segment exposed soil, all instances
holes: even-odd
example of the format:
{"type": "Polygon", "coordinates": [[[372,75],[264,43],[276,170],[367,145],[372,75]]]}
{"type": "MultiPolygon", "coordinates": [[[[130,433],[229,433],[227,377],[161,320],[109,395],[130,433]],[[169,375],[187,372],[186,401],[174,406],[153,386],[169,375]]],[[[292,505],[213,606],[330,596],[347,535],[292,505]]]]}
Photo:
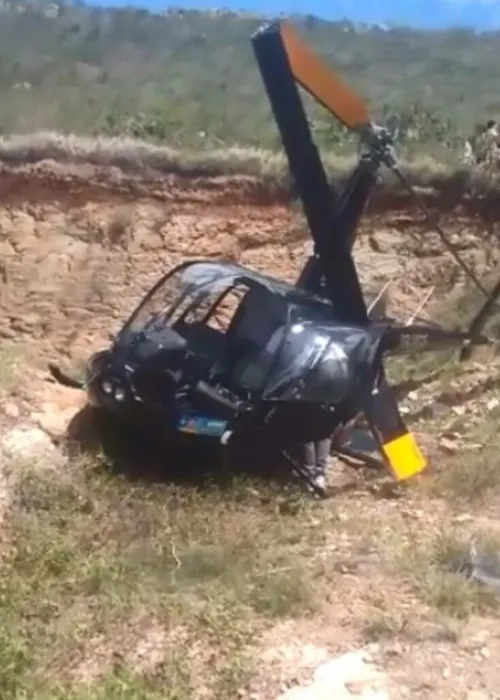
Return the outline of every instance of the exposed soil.
{"type": "MultiPolygon", "coordinates": [[[[2,170],[0,186],[0,346],[13,347],[22,354],[24,365],[21,384],[9,388],[6,393],[0,425],[31,423],[40,413],[66,421],[80,404],[80,396],[47,382],[45,368],[49,360],[58,360],[69,366],[82,362],[91,352],[106,343],[110,332],[116,331],[145,291],[172,266],[187,258],[218,258],[235,260],[293,282],[311,247],[307,232],[298,214],[284,201],[275,201],[261,188],[256,188],[250,180],[223,178],[191,181],[171,176],[146,182],[91,167],[70,170],[48,163],[37,166],[2,170]]],[[[464,292],[464,276],[417,209],[408,200],[385,198],[374,201],[364,217],[354,254],[366,289],[373,295],[392,277],[389,312],[405,320],[416,310],[430,288],[436,287],[424,313],[437,317],[445,303],[464,292]]],[[[488,695],[474,697],[496,697],[498,676],[495,659],[498,648],[497,631],[490,629],[485,633],[493,642],[492,651],[477,653],[429,636],[416,650],[409,642],[382,657],[397,697],[465,698],[468,687],[484,687],[488,695]],[[428,689],[424,675],[440,680],[428,689]]],[[[497,267],[500,255],[492,213],[497,207],[466,201],[454,202],[450,194],[445,202],[426,198],[434,213],[444,210],[441,222],[465,260],[483,280],[497,267]]],[[[480,393],[463,396],[466,414],[474,401],[487,401],[484,385],[489,376],[484,366],[471,365],[461,379],[466,391],[477,385],[480,393]]],[[[358,637],[345,621],[334,645],[336,649],[353,647],[358,637]]],[[[419,406],[433,401],[431,388],[420,393],[419,406]]],[[[437,450],[433,435],[427,441],[431,452],[437,450]]],[[[456,386],[450,403],[458,403],[456,386]]]]}
{"type": "MultiPolygon", "coordinates": [[[[261,189],[256,191],[252,182],[225,178],[192,182],[172,177],[145,183],[94,172],[96,180],[66,172],[60,165],[52,168],[40,166],[3,171],[0,192],[0,307],[0,337],[21,340],[28,336],[37,356],[43,351],[79,358],[105,339],[108,332],[115,329],[148,287],[169,268],[184,259],[204,257],[234,259],[287,280],[294,280],[311,246],[307,231],[298,215],[284,202],[274,202],[261,189]]],[[[384,198],[372,202],[361,226],[356,258],[363,282],[373,293],[392,277],[398,280],[391,293],[391,311],[402,316],[415,310],[429,288],[436,284],[435,300],[462,282],[464,277],[418,210],[400,198],[384,198]]],[[[441,219],[455,246],[480,276],[497,264],[499,252],[482,242],[496,233],[480,208],[471,213],[471,202],[462,202],[441,219]]],[[[436,209],[444,203],[437,200],[436,209]]]]}

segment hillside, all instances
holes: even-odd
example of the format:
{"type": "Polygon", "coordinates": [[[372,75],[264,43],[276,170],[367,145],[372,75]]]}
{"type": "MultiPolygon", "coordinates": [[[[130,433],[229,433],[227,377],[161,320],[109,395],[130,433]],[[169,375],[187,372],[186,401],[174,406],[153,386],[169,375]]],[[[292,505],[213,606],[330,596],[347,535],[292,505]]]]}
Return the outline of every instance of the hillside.
{"type": "MultiPolygon", "coordinates": [[[[0,108],[0,126],[3,132],[29,132],[47,128],[64,132],[92,134],[97,132],[130,133],[158,138],[174,145],[236,143],[272,147],[276,142],[276,133],[251,51],[249,37],[261,19],[222,11],[210,13],[175,11],[159,16],[133,9],[102,9],[25,0],[2,3],[0,17],[0,86],[3,98],[0,108]]],[[[389,105],[397,111],[429,111],[425,118],[437,141],[444,140],[441,132],[467,131],[475,121],[497,112],[500,107],[500,78],[497,67],[500,32],[478,35],[471,31],[422,32],[403,29],[361,29],[349,23],[331,23],[310,17],[293,18],[303,37],[339,69],[381,111],[389,105]]]]}

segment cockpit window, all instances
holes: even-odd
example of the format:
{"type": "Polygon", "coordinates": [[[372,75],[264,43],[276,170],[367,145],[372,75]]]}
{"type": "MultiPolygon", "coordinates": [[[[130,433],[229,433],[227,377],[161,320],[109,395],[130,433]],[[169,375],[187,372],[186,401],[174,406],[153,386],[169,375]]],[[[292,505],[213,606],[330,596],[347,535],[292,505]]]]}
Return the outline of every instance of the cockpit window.
{"type": "Polygon", "coordinates": [[[143,301],[127,324],[124,330],[139,331],[152,324],[173,325],[192,304],[194,311],[197,306],[207,309],[223,291],[232,285],[236,274],[232,268],[224,268],[217,264],[205,263],[196,263],[179,269],[172,274],[168,275],[153,288],[143,301]],[[196,300],[198,305],[193,305],[196,300]]]}
{"type": "Polygon", "coordinates": [[[191,307],[181,321],[186,324],[197,323],[205,323],[206,325],[219,331],[226,332],[243,298],[245,297],[249,290],[248,286],[240,284],[231,287],[231,282],[223,281],[225,285],[210,285],[210,289],[207,293],[195,300],[191,299],[191,307]]]}
{"type": "Polygon", "coordinates": [[[148,325],[152,320],[164,317],[173,304],[180,296],[185,289],[182,278],[181,273],[176,273],[165,280],[157,289],[153,289],[150,295],[137,310],[134,316],[131,320],[129,327],[132,331],[140,330],[148,325]]]}
{"type": "Polygon", "coordinates": [[[176,326],[180,319],[186,327],[201,323],[216,330],[228,333],[236,338],[241,337],[257,339],[258,344],[265,344],[268,338],[277,327],[290,321],[288,309],[293,308],[297,321],[314,321],[324,319],[331,315],[331,305],[326,301],[308,294],[303,290],[246,269],[236,264],[207,261],[199,261],[180,266],[163,277],[149,292],[125,324],[117,340],[131,332],[145,331],[162,327],[176,326]]]}

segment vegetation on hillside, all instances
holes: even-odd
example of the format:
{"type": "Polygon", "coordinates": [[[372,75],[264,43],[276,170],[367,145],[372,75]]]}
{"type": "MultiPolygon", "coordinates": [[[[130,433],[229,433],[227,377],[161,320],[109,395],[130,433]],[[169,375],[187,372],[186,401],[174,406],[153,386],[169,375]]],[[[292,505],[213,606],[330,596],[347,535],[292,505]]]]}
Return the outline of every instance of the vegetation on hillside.
{"type": "MultiPolygon", "coordinates": [[[[274,148],[278,138],[248,39],[262,19],[228,12],[170,11],[162,16],[135,9],[106,9],[69,4],[20,0],[0,5],[0,86],[4,98],[0,107],[0,127],[4,133],[26,133],[42,129],[91,135],[102,134],[137,136],[179,147],[189,146],[211,148],[231,144],[274,148]]],[[[348,22],[332,23],[309,16],[293,19],[304,39],[335,65],[353,86],[370,99],[375,113],[389,115],[396,111],[402,118],[407,145],[453,148],[467,135],[475,122],[496,114],[500,107],[500,83],[496,60],[500,47],[500,32],[477,35],[471,30],[426,32],[403,29],[359,28],[348,22]]],[[[319,109],[312,114],[318,139],[324,144],[342,148],[345,137],[340,128],[328,121],[319,109]]]]}

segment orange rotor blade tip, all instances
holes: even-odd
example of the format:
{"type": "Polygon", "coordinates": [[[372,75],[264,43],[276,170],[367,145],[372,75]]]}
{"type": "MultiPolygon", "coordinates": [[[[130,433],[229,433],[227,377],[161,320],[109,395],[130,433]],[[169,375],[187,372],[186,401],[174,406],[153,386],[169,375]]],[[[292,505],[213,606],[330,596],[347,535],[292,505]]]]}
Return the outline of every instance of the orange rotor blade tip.
{"type": "Polygon", "coordinates": [[[371,122],[366,104],[355,92],[304,43],[291,25],[283,22],[280,26],[281,36],[295,80],[332,114],[347,127],[353,130],[358,130],[371,122]]]}

